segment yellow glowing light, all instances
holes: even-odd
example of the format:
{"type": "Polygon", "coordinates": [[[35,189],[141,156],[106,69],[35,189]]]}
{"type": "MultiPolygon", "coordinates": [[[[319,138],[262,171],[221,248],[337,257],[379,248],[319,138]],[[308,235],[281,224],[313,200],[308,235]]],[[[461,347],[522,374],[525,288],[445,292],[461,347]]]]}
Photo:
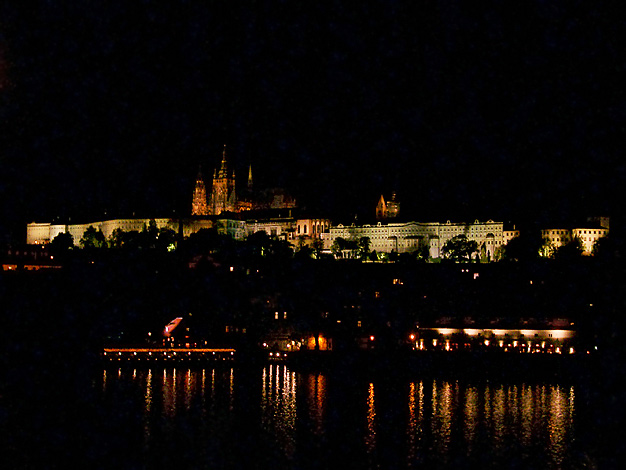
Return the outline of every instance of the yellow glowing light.
{"type": "Polygon", "coordinates": [[[414,340],[415,339],[415,335],[413,334],[411,334],[410,337],[411,340],[414,340]]]}
{"type": "Polygon", "coordinates": [[[450,328],[438,328],[437,331],[440,334],[445,336],[446,335],[450,335],[458,331],[458,330],[450,328]]]}
{"type": "Polygon", "coordinates": [[[466,335],[473,336],[477,336],[481,331],[482,330],[476,329],[464,329],[463,331],[466,335]]]}
{"type": "Polygon", "coordinates": [[[375,337],[374,336],[370,336],[370,341],[374,341],[375,339],[375,337]]]}

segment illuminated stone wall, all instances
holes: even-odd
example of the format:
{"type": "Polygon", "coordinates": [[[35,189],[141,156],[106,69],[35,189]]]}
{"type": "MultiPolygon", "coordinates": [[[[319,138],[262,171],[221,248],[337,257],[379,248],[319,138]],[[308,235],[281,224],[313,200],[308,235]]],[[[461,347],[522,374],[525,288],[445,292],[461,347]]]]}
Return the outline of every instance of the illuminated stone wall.
{"type": "Polygon", "coordinates": [[[328,233],[323,233],[324,249],[329,250],[336,238],[340,237],[349,240],[357,240],[362,237],[368,237],[370,241],[370,250],[380,252],[389,253],[393,251],[399,253],[416,251],[420,243],[428,243],[431,258],[441,258],[441,250],[447,241],[458,235],[465,235],[469,240],[476,241],[479,247],[483,246],[490,259],[494,258],[495,250],[503,244],[503,223],[490,220],[486,222],[476,221],[472,224],[460,223],[420,223],[416,222],[384,224],[380,222],[376,225],[348,226],[339,225],[330,228],[328,233]]]}

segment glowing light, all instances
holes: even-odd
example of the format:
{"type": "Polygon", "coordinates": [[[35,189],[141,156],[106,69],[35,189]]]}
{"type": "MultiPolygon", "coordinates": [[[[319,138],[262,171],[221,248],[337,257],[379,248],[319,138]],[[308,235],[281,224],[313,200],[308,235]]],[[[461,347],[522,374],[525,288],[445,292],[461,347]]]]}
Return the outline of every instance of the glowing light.
{"type": "Polygon", "coordinates": [[[476,329],[464,329],[463,331],[466,335],[473,336],[477,336],[481,331],[482,330],[476,329]]]}
{"type": "Polygon", "coordinates": [[[440,334],[445,336],[446,335],[450,335],[456,333],[458,330],[450,328],[437,328],[436,331],[440,334]]]}
{"type": "Polygon", "coordinates": [[[183,319],[182,317],[178,317],[174,319],[167,325],[166,326],[164,332],[164,336],[169,337],[174,329],[176,328],[183,319]]]}
{"type": "Polygon", "coordinates": [[[412,334],[409,336],[412,341],[415,339],[415,335],[413,334],[412,334]]]}
{"type": "Polygon", "coordinates": [[[370,336],[370,341],[374,341],[375,339],[375,337],[374,336],[370,336]]]}

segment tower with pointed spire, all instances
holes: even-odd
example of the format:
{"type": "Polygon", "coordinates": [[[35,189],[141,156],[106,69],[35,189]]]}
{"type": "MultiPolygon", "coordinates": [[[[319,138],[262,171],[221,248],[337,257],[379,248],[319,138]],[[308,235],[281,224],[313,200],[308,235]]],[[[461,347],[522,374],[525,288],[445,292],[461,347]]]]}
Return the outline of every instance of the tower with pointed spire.
{"type": "Polygon", "coordinates": [[[229,176],[226,155],[226,145],[224,145],[223,153],[219,171],[215,171],[213,176],[212,189],[209,199],[209,214],[218,215],[224,212],[235,212],[237,209],[237,203],[235,189],[235,174],[234,170],[229,176]]]}
{"type": "Polygon", "coordinates": [[[383,195],[381,194],[380,198],[376,207],[376,218],[377,220],[386,219],[387,217],[387,208],[383,195]]]}
{"type": "Polygon", "coordinates": [[[386,202],[382,194],[376,207],[376,219],[381,220],[398,217],[400,210],[400,204],[397,198],[396,192],[394,191],[390,200],[386,202]]]}
{"type": "Polygon", "coordinates": [[[192,212],[191,212],[193,216],[205,216],[209,214],[207,199],[206,188],[202,174],[201,168],[200,168],[197,175],[196,182],[193,195],[192,206],[192,212]]]}

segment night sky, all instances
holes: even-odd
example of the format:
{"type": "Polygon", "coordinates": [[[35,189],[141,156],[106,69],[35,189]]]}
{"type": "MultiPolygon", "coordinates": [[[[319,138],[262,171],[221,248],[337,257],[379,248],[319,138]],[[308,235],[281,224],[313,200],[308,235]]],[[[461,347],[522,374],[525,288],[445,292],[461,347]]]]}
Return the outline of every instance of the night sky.
{"type": "Polygon", "coordinates": [[[149,216],[189,215],[195,177],[200,163],[208,176],[219,162],[224,143],[242,188],[251,162],[257,187],[287,187],[310,213],[333,216],[339,222],[359,214],[361,220],[372,217],[379,196],[397,190],[405,217],[421,221],[447,220],[564,221],[589,215],[616,214],[626,170],[623,158],[626,109],[626,27],[621,15],[597,2],[479,2],[368,2],[368,6],[342,2],[219,2],[64,2],[51,0],[34,9],[3,4],[0,8],[0,185],[2,232],[25,231],[25,222],[60,220],[85,221],[133,214],[149,216]]]}

